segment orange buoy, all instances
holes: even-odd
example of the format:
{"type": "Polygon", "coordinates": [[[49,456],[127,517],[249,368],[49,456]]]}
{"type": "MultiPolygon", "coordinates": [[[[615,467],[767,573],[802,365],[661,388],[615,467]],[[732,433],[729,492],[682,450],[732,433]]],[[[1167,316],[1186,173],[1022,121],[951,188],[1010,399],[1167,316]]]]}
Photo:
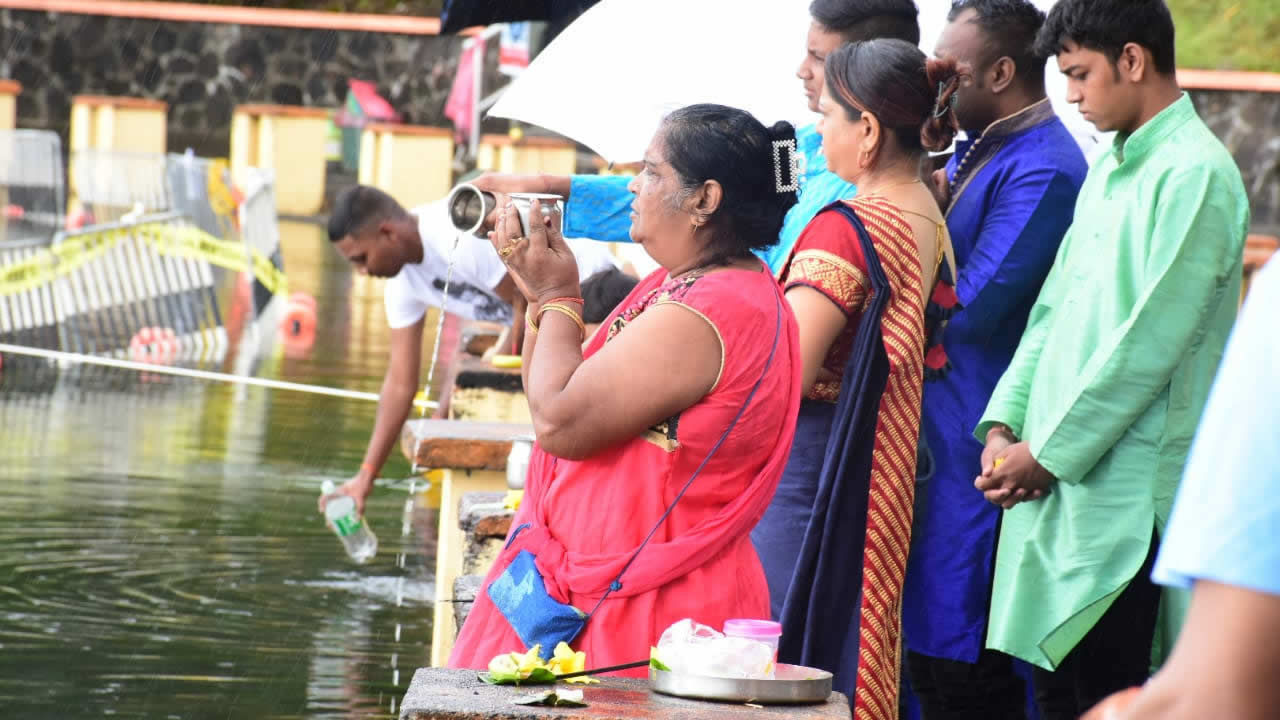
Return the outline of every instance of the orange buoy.
{"type": "Polygon", "coordinates": [[[304,301],[295,302],[292,297],[280,322],[280,327],[286,352],[292,357],[297,357],[305,355],[313,345],[315,340],[317,318],[313,300],[310,304],[304,301]]]}

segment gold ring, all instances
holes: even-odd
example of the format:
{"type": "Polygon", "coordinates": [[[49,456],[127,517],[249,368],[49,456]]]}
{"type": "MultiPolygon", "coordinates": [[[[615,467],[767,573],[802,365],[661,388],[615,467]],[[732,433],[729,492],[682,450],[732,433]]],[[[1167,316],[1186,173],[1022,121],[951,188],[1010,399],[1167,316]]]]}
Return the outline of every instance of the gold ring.
{"type": "Polygon", "coordinates": [[[502,248],[498,250],[498,254],[501,258],[505,259],[509,257],[514,251],[514,244],[502,248]]]}

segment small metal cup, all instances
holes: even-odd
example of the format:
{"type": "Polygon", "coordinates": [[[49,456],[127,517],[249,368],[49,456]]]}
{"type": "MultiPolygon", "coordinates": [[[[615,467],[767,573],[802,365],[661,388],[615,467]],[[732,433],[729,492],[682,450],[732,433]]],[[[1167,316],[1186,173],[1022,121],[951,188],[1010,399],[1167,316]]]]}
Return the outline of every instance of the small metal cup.
{"type": "Polygon", "coordinates": [[[451,224],[461,232],[469,233],[481,238],[485,238],[484,221],[496,206],[496,199],[493,194],[480,190],[470,183],[463,183],[454,188],[448,197],[446,204],[451,224]]]}
{"type": "Polygon", "coordinates": [[[556,217],[556,230],[562,232],[563,204],[563,197],[555,194],[529,193],[511,193],[509,196],[517,211],[521,224],[521,235],[528,237],[531,226],[529,217],[533,200],[541,201],[541,213],[543,217],[556,217]]]}

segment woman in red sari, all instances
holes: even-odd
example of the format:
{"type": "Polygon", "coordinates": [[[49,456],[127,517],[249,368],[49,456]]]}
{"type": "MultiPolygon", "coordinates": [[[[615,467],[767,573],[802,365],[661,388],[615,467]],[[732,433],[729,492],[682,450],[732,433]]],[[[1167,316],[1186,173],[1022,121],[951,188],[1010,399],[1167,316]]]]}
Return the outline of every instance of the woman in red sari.
{"type": "MultiPolygon", "coordinates": [[[[884,39],[846,45],[828,56],[818,127],[830,170],[859,188],[855,200],[834,203],[815,217],[801,235],[782,274],[786,297],[796,311],[804,370],[804,393],[793,450],[774,502],[752,536],[765,564],[783,632],[778,659],[822,668],[835,673],[835,688],[849,696],[858,720],[897,720],[898,706],[901,596],[910,538],[923,381],[926,369],[926,306],[930,296],[946,307],[950,265],[943,262],[950,241],[937,203],[920,178],[926,150],[945,149],[955,133],[950,102],[958,82],[955,65],[930,61],[910,43],[884,39]]],[[[943,365],[936,353],[929,364],[943,365]]]]}
{"type": "MultiPolygon", "coordinates": [[[[717,628],[733,617],[768,618],[768,588],[749,535],[770,501],[790,449],[800,397],[800,361],[794,317],[770,271],[750,251],[775,242],[786,209],[795,202],[792,165],[785,151],[793,129],[783,122],[768,130],[744,111],[699,104],[676,111],[663,123],[646,153],[643,172],[629,186],[635,196],[631,235],[662,267],[643,280],[583,347],[578,280],[573,258],[553,225],[538,224],[523,238],[514,209],[501,214],[491,238],[529,302],[530,329],[524,343],[524,380],[537,440],[522,502],[508,543],[486,579],[449,659],[450,667],[484,668],[495,655],[523,648],[527,642],[493,601],[494,587],[523,550],[531,554],[550,598],[592,614],[571,644],[595,667],[644,660],[666,626],[686,617],[717,628]],[[775,164],[775,141],[780,141],[782,163],[775,164]]],[[[643,667],[626,674],[644,676],[643,667]]]]}

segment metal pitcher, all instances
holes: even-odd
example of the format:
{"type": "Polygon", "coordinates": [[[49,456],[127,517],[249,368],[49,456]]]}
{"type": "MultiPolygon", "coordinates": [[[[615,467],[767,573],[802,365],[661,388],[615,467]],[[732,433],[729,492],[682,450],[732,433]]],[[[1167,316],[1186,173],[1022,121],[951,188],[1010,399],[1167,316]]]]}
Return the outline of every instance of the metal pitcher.
{"type": "MultiPolygon", "coordinates": [[[[487,237],[484,225],[485,218],[495,209],[497,201],[493,194],[479,189],[469,183],[463,183],[454,188],[447,198],[446,205],[450,220],[454,227],[460,231],[482,238],[487,237]]],[[[542,201],[542,213],[545,218],[555,216],[558,220],[563,217],[563,197],[558,195],[535,193],[512,193],[508,195],[521,220],[521,234],[527,236],[530,228],[529,214],[534,199],[542,201]]]]}
{"type": "Polygon", "coordinates": [[[463,183],[454,188],[447,198],[446,205],[451,223],[459,231],[472,234],[481,238],[486,237],[483,226],[485,219],[496,206],[496,199],[493,194],[480,190],[470,183],[463,183]]]}

